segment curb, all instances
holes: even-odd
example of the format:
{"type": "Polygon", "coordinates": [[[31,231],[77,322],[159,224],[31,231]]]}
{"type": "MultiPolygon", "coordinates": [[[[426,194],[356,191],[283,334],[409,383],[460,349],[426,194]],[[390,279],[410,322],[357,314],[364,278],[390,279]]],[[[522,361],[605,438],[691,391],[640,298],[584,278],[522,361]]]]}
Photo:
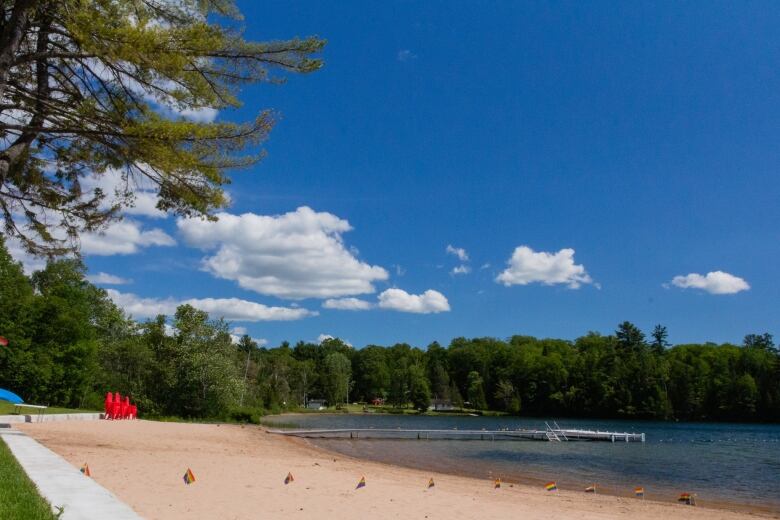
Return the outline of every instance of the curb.
{"type": "Polygon", "coordinates": [[[34,484],[43,498],[47,500],[56,514],[61,509],[60,520],[141,520],[140,516],[127,505],[116,498],[113,494],[90,478],[85,476],[63,458],[20,431],[3,428],[0,432],[0,436],[34,484]]]}

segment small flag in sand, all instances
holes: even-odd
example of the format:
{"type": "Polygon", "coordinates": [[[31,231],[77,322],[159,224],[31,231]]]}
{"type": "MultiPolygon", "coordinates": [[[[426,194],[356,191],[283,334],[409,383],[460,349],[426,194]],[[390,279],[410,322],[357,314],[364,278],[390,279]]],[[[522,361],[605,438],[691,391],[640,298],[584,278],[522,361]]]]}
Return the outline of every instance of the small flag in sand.
{"type": "Polygon", "coordinates": [[[286,484],[290,484],[288,483],[294,482],[294,478],[291,472],[288,472],[288,475],[285,477],[284,482],[286,484]]]}
{"type": "Polygon", "coordinates": [[[637,497],[641,497],[644,498],[644,488],[642,487],[636,487],[634,491],[634,492],[637,497]]]}
{"type": "Polygon", "coordinates": [[[678,499],[678,502],[688,505],[695,506],[695,495],[685,492],[681,493],[678,499]]]}
{"type": "Polygon", "coordinates": [[[190,468],[188,468],[183,477],[183,479],[184,483],[188,485],[195,482],[195,477],[193,473],[190,468]]]}
{"type": "Polygon", "coordinates": [[[558,488],[557,487],[556,482],[553,481],[546,484],[545,485],[545,489],[548,491],[557,491],[558,488]]]}
{"type": "Polygon", "coordinates": [[[428,486],[429,489],[434,487],[435,485],[434,480],[432,477],[429,479],[428,486]]]}
{"type": "Polygon", "coordinates": [[[596,493],[596,484],[593,484],[585,488],[585,492],[588,493],[596,493]]]}
{"type": "Polygon", "coordinates": [[[494,487],[495,489],[499,489],[501,486],[501,481],[500,477],[498,478],[496,478],[494,482],[494,487]]]}
{"type": "Polygon", "coordinates": [[[80,468],[80,472],[86,476],[89,477],[91,477],[91,473],[89,467],[87,463],[83,463],[85,464],[80,468]]]}
{"type": "Polygon", "coordinates": [[[359,489],[366,486],[366,481],[365,476],[362,476],[356,487],[356,489],[359,489]]]}

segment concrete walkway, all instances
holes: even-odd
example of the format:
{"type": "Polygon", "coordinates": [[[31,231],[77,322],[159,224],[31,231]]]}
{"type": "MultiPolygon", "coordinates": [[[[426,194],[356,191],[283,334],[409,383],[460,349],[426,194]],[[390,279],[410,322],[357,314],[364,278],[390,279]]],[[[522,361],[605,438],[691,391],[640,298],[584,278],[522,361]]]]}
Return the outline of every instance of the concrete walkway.
{"type": "Polygon", "coordinates": [[[83,475],[67,461],[22,432],[7,427],[0,429],[0,437],[7,444],[19,463],[37,487],[41,495],[52,505],[52,509],[56,513],[60,506],[64,508],[60,520],[138,520],[142,519],[132,509],[90,478],[83,475]]]}
{"type": "Polygon", "coordinates": [[[31,423],[61,421],[86,420],[102,420],[103,413],[93,412],[95,413],[80,413],[48,414],[6,415],[0,415],[0,424],[31,423]]]}

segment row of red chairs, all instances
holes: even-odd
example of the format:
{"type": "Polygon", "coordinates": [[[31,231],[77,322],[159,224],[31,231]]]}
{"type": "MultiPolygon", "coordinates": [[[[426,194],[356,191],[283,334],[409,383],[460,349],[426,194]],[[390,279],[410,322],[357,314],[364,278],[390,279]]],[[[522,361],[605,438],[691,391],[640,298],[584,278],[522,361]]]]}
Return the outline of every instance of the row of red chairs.
{"type": "Polygon", "coordinates": [[[118,391],[114,394],[107,392],[104,404],[105,419],[119,420],[122,419],[137,419],[137,406],[130,403],[130,399],[129,396],[122,397],[118,391]]]}

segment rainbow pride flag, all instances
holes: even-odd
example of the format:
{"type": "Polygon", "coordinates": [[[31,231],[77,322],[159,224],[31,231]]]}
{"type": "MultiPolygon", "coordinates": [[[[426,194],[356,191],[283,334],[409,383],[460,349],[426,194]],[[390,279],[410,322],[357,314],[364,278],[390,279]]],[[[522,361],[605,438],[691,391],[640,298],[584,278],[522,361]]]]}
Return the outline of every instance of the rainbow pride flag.
{"type": "Polygon", "coordinates": [[[547,491],[557,491],[558,488],[557,487],[556,482],[552,481],[553,482],[549,482],[544,486],[547,491]]]}
{"type": "Polygon", "coordinates": [[[285,477],[284,482],[286,484],[290,484],[288,483],[294,482],[294,478],[291,472],[288,472],[288,475],[285,477]]]}
{"type": "Polygon", "coordinates": [[[501,487],[501,481],[500,477],[498,478],[496,478],[494,482],[494,488],[497,489],[501,487]]]}
{"type": "Polygon", "coordinates": [[[636,487],[634,490],[635,495],[638,497],[644,497],[644,488],[642,487],[636,487]]]}
{"type": "Polygon", "coordinates": [[[87,463],[83,463],[85,464],[80,468],[80,472],[86,476],[89,477],[91,477],[91,473],[89,467],[87,463]]]}
{"type": "Polygon", "coordinates": [[[195,477],[193,473],[189,467],[183,476],[183,479],[184,483],[188,485],[195,482],[195,477]]]}
{"type": "Polygon", "coordinates": [[[695,504],[695,495],[685,492],[681,493],[678,499],[678,502],[688,505],[690,505],[694,506],[695,504]]]}
{"type": "Polygon", "coordinates": [[[434,480],[432,477],[429,479],[428,486],[429,489],[434,487],[435,485],[434,480]]]}
{"type": "Polygon", "coordinates": [[[366,481],[365,476],[362,476],[356,487],[356,489],[359,489],[366,486],[366,481]]]}
{"type": "Polygon", "coordinates": [[[585,492],[588,493],[596,493],[596,484],[593,484],[585,488],[585,492]]]}

